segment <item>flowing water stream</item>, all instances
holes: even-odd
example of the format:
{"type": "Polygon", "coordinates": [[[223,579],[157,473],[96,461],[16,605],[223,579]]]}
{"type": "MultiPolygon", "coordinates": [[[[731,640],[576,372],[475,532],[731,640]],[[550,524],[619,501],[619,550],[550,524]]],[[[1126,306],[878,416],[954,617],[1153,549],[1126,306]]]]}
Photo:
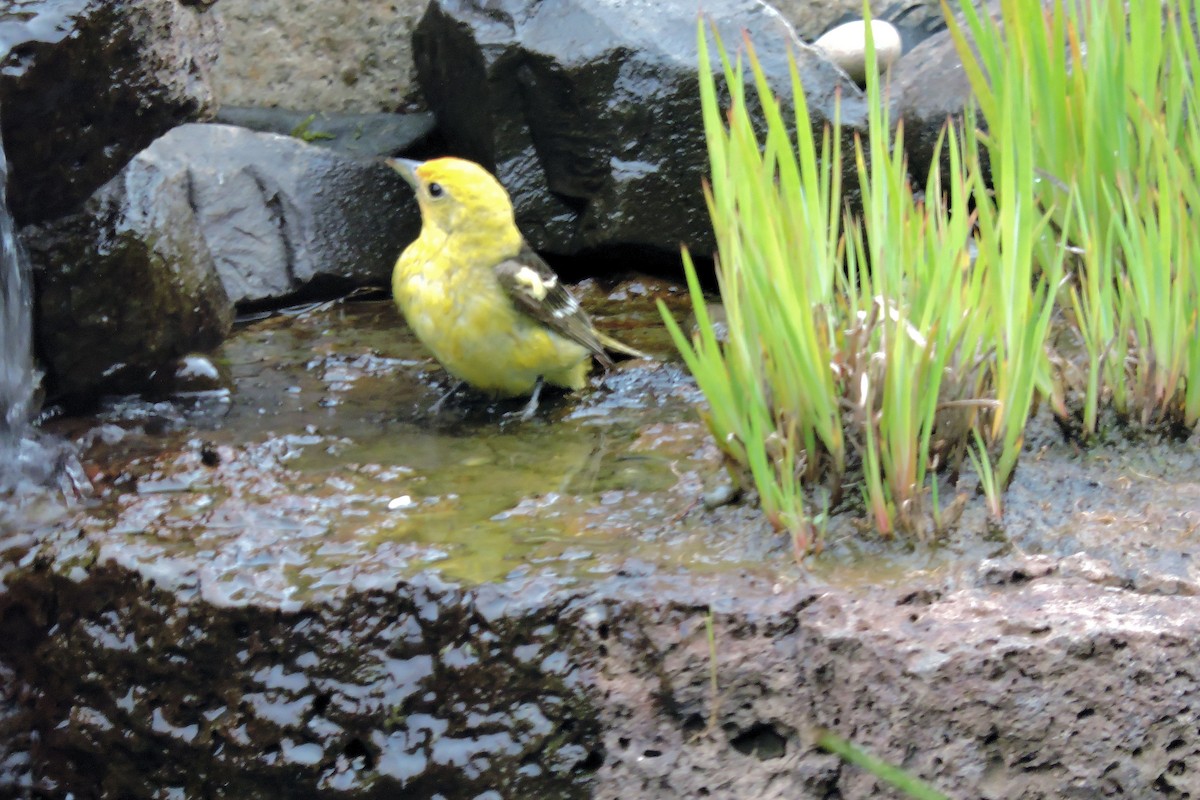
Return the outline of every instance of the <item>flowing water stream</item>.
{"type": "Polygon", "coordinates": [[[14,222],[8,208],[7,197],[8,161],[0,148],[0,487],[13,480],[12,470],[21,459],[17,458],[23,441],[31,435],[30,418],[38,377],[33,364],[32,335],[33,330],[31,277],[28,259],[16,235],[14,222]]]}
{"type": "Polygon", "coordinates": [[[36,384],[32,355],[32,297],[28,261],[16,237],[14,223],[8,209],[6,194],[8,170],[7,160],[0,150],[0,309],[0,413],[0,436],[9,447],[15,438],[27,433],[32,399],[36,384]]]}
{"type": "Polygon", "coordinates": [[[41,375],[35,367],[33,351],[33,293],[31,269],[28,256],[19,238],[7,201],[9,163],[0,146],[0,526],[11,530],[24,528],[60,518],[79,494],[86,491],[87,483],[73,445],[56,437],[48,436],[35,429],[33,420],[41,375]]]}

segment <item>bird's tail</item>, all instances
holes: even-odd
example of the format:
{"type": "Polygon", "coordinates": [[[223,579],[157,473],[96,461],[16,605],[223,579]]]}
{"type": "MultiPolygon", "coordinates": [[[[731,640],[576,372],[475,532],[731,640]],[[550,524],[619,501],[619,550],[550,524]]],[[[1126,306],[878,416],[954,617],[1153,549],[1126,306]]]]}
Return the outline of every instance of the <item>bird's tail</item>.
{"type": "Polygon", "coordinates": [[[652,356],[644,352],[624,344],[615,339],[596,330],[596,335],[599,342],[605,349],[619,353],[634,358],[654,360],[652,356]]]}

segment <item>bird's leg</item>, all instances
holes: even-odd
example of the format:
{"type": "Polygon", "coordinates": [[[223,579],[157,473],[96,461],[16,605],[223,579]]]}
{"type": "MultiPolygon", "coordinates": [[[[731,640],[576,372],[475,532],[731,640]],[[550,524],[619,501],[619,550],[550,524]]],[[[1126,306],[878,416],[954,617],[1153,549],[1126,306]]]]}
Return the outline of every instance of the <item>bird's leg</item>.
{"type": "Polygon", "coordinates": [[[530,399],[521,414],[520,418],[524,421],[533,417],[537,410],[539,398],[543,385],[543,378],[539,376],[536,382],[532,393],[530,399]]]}
{"type": "Polygon", "coordinates": [[[438,399],[430,408],[428,414],[435,415],[440,412],[441,408],[449,398],[453,395],[464,385],[464,381],[459,380],[454,383],[451,388],[438,399]]]}

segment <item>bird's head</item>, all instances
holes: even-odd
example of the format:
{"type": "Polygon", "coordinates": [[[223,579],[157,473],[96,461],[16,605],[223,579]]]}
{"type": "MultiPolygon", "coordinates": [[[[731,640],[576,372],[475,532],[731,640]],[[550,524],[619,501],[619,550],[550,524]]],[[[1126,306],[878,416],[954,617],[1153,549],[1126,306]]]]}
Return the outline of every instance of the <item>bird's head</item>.
{"type": "Polygon", "coordinates": [[[405,159],[388,159],[387,164],[397,171],[414,189],[420,208],[424,225],[431,225],[448,234],[464,230],[483,232],[493,229],[509,229],[515,226],[512,206],[508,193],[488,171],[474,162],[451,157],[443,157],[422,162],[405,159]]]}

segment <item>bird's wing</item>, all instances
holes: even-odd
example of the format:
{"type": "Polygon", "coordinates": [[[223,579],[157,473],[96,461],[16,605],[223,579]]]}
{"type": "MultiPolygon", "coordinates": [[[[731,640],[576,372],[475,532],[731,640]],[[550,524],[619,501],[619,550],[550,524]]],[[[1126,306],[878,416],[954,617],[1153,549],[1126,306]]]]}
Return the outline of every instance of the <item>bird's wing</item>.
{"type": "Polygon", "coordinates": [[[562,284],[554,272],[527,243],[523,243],[521,251],[513,258],[502,261],[493,268],[498,281],[517,308],[564,337],[580,344],[592,352],[605,368],[611,367],[612,363],[595,331],[589,318],[579,303],[562,284]]]}

